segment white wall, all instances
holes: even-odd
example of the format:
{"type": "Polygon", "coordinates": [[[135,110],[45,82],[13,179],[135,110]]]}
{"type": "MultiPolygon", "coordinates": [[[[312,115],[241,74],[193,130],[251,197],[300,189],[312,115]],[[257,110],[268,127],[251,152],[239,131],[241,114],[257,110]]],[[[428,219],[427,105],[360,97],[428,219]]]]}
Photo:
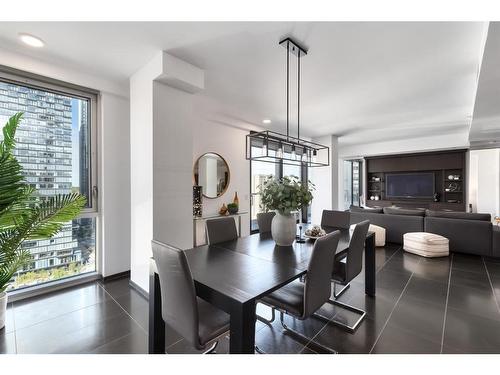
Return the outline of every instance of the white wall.
{"type": "Polygon", "coordinates": [[[59,65],[5,50],[0,49],[0,60],[2,65],[101,91],[100,104],[98,138],[98,162],[99,174],[97,183],[99,194],[98,245],[98,270],[105,276],[125,271],[130,270],[129,237],[122,234],[130,229],[130,195],[128,187],[130,179],[129,168],[129,120],[128,87],[126,82],[122,83],[110,81],[105,78],[91,75],[59,65]]]}
{"type": "MultiPolygon", "coordinates": [[[[311,204],[311,220],[313,224],[320,224],[321,220],[322,212],[325,209],[329,210],[334,208],[333,198],[334,198],[333,188],[339,184],[333,177],[336,173],[332,171],[337,169],[339,167],[335,167],[332,163],[332,156],[330,159],[330,166],[326,167],[310,168],[310,179],[315,185],[315,190],[313,194],[313,200],[311,204]]],[[[332,136],[325,136],[313,139],[313,142],[328,146],[332,146],[332,136]]],[[[333,149],[330,149],[330,153],[332,153],[333,149]]]]}
{"type": "Polygon", "coordinates": [[[470,159],[469,164],[470,168],[469,175],[469,189],[468,187],[469,202],[472,206],[474,212],[486,213],[490,213],[492,217],[500,215],[500,148],[495,149],[477,150],[470,150],[470,159]]]}
{"type": "MultiPolygon", "coordinates": [[[[249,202],[250,188],[249,162],[245,156],[245,137],[249,131],[209,121],[208,111],[204,107],[202,111],[197,111],[198,120],[193,131],[193,149],[192,162],[193,166],[198,157],[207,152],[215,152],[221,155],[227,161],[230,171],[230,182],[227,191],[220,197],[213,199],[209,199],[203,196],[203,215],[213,214],[217,213],[222,204],[233,202],[234,194],[237,191],[240,204],[240,211],[250,212],[250,200],[249,202]]],[[[249,214],[242,217],[242,236],[248,236],[250,229],[249,214]]],[[[200,221],[197,228],[197,243],[201,244],[205,242],[204,231],[204,224],[200,221]]]]}

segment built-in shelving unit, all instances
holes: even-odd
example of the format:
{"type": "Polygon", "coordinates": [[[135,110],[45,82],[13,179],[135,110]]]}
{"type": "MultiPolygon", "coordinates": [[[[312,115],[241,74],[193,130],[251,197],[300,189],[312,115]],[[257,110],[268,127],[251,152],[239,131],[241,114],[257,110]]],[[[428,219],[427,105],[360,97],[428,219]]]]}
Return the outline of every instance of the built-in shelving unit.
{"type": "Polygon", "coordinates": [[[426,208],[436,210],[444,210],[465,211],[466,178],[465,150],[451,150],[445,151],[424,153],[395,155],[365,158],[366,164],[367,182],[365,188],[366,205],[372,207],[385,207],[395,205],[400,207],[415,208],[426,208]],[[429,172],[434,174],[436,197],[428,199],[410,198],[387,199],[385,192],[385,179],[387,173],[411,173],[414,172],[429,172]]]}

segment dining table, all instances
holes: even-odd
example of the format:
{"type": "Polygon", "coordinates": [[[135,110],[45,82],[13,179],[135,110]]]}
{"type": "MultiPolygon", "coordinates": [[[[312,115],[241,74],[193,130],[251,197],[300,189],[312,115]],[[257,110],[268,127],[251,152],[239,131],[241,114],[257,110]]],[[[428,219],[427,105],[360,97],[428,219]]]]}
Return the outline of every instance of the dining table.
{"type": "MultiPolygon", "coordinates": [[[[195,286],[197,296],[212,304],[230,315],[230,342],[229,353],[246,354],[253,354],[255,350],[256,305],[259,299],[306,274],[314,243],[310,238],[304,242],[295,241],[293,245],[288,247],[277,246],[270,235],[257,233],[226,242],[200,246],[185,250],[195,286]]],[[[150,263],[149,305],[149,328],[148,343],[149,353],[165,353],[165,323],[162,318],[160,284],[155,262],[151,258],[150,263]]],[[[368,232],[365,241],[364,268],[365,280],[365,293],[370,296],[376,296],[375,236],[374,232],[368,232]]],[[[345,252],[349,246],[351,236],[348,228],[323,227],[327,233],[338,229],[341,234],[336,253],[345,252]]]]}

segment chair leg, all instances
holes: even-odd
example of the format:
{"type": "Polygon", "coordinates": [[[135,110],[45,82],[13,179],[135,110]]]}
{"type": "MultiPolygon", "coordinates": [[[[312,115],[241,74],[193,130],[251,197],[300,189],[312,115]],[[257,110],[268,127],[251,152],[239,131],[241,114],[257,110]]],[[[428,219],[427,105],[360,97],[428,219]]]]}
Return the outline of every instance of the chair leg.
{"type": "Polygon", "coordinates": [[[268,354],[262,350],[256,345],[255,346],[255,352],[259,354],[268,354]]]}
{"type": "MultiPolygon", "coordinates": [[[[334,319],[335,317],[328,322],[332,322],[331,323],[343,328],[351,333],[354,333],[360,324],[364,319],[367,313],[363,310],[348,304],[335,300],[329,299],[329,303],[346,309],[361,315],[359,319],[358,319],[353,326],[349,326],[349,325],[334,319]]],[[[318,315],[314,315],[318,317],[325,318],[318,315]]]]}
{"type": "Polygon", "coordinates": [[[218,345],[218,341],[215,341],[209,349],[202,353],[203,354],[214,354],[216,353],[215,350],[216,349],[218,345]]]}
{"type": "Polygon", "coordinates": [[[336,354],[338,353],[334,350],[325,346],[310,338],[290,328],[285,324],[284,319],[284,312],[280,310],[280,321],[282,326],[285,331],[285,332],[297,337],[308,344],[312,344],[317,347],[321,349],[321,350],[331,354],[336,354]]]}
{"type": "Polygon", "coordinates": [[[340,291],[339,293],[336,293],[336,285],[337,285],[334,281],[333,283],[334,293],[334,297],[335,299],[339,298],[342,294],[350,288],[350,284],[345,285],[340,291]]]}
{"type": "Polygon", "coordinates": [[[269,306],[271,308],[272,312],[272,314],[271,319],[267,319],[259,315],[257,315],[257,319],[262,322],[269,325],[273,323],[275,320],[275,309],[273,307],[269,306]]]}

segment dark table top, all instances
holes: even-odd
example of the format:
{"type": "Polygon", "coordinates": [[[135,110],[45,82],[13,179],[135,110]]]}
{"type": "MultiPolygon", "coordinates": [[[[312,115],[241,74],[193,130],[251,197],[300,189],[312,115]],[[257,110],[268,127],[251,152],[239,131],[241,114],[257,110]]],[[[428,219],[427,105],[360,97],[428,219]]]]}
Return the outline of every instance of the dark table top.
{"type": "MultiPolygon", "coordinates": [[[[242,303],[259,298],[279,288],[302,275],[306,272],[314,241],[308,240],[304,243],[296,243],[291,247],[278,247],[269,235],[254,234],[250,236],[214,245],[206,245],[187,250],[186,253],[194,281],[242,303]]],[[[349,245],[349,231],[344,229],[341,233],[341,239],[337,248],[337,252],[347,249],[349,245]]]]}

